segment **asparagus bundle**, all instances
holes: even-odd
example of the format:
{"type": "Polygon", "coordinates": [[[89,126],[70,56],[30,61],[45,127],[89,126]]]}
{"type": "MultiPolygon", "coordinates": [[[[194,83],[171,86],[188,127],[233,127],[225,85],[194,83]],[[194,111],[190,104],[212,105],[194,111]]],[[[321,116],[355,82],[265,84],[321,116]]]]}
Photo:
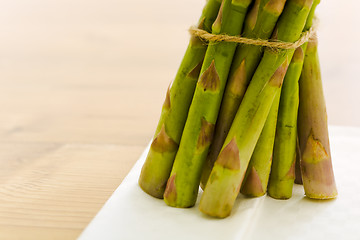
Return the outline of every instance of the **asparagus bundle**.
{"type": "MultiPolygon", "coordinates": [[[[192,37],[174,81],[167,91],[165,102],[164,102],[160,119],[144,165],[143,166],[139,180],[139,185],[144,191],[153,196],[159,198],[163,198],[163,194],[165,189],[166,183],[169,177],[178,147],[185,123],[188,111],[193,95],[207,47],[199,38],[192,37]]],[[[208,0],[203,11],[198,24],[198,28],[203,29],[207,31],[211,31],[211,27],[217,15],[220,6],[221,0],[208,0]]]]}
{"type": "Polygon", "coordinates": [[[219,7],[219,0],[208,0],[198,26],[213,34],[205,34],[209,42],[207,47],[202,40],[193,36],[174,82],[168,90],[158,126],[138,183],[144,191],[158,198],[163,198],[167,205],[175,207],[191,207],[195,204],[200,184],[204,191],[200,200],[199,210],[208,215],[223,218],[229,215],[239,192],[248,196],[257,197],[266,193],[273,198],[286,199],[291,196],[296,172],[298,182],[303,182],[306,195],[311,198],[325,199],[336,197],[337,193],[332,169],[327,128],[325,104],[323,97],[316,42],[305,43],[299,39],[303,31],[308,32],[312,24],[315,8],[320,0],[255,0],[252,5],[252,0],[223,0],[219,7]],[[252,41],[237,45],[238,37],[232,37],[241,34],[252,41]],[[271,36],[271,42],[280,41],[280,46],[277,50],[270,47],[277,43],[262,43],[271,36]],[[261,46],[256,45],[261,38],[261,46]],[[249,5],[252,9],[247,12],[249,5]]]}
{"type": "MultiPolygon", "coordinates": [[[[211,173],[200,202],[200,210],[209,215],[222,218],[229,215],[240,188],[252,153],[264,125],[275,96],[280,92],[280,88],[288,66],[295,50],[288,50],[274,51],[266,49],[263,57],[252,79],[237,113],[218,158],[211,173]],[[231,181],[231,192],[224,185],[231,181]],[[231,155],[234,157],[223,160],[224,156],[231,155]],[[228,174],[219,174],[223,171],[228,174]]],[[[292,42],[298,39],[304,27],[313,2],[308,0],[289,0],[286,5],[274,31],[273,38],[278,40],[292,42]]]]}

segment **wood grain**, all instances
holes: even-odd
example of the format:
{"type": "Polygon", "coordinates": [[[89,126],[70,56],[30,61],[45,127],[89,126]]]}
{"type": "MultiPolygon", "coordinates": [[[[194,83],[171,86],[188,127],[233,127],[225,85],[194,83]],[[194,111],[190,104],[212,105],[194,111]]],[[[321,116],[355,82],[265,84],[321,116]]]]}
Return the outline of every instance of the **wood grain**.
{"type": "MultiPolygon", "coordinates": [[[[0,15],[1,26],[0,37],[0,234],[0,239],[75,239],[91,220],[126,175],[151,138],[157,122],[167,87],[175,74],[188,42],[187,28],[196,22],[204,2],[191,0],[177,1],[167,1],[163,0],[147,1],[80,0],[76,1],[15,0],[1,2],[0,15]]],[[[322,23],[319,33],[325,91],[328,104],[330,124],[360,125],[360,114],[352,109],[360,100],[360,95],[356,93],[360,82],[353,76],[359,65],[359,51],[350,46],[334,47],[337,43],[333,33],[334,27],[356,45],[357,27],[351,27],[359,21],[357,14],[348,11],[356,11],[356,1],[343,2],[340,8],[335,0],[327,0],[319,6],[322,23]]]]}
{"type": "Polygon", "coordinates": [[[18,144],[3,144],[1,152],[13,153],[7,159],[2,157],[5,167],[0,170],[1,177],[0,192],[0,228],[1,238],[8,239],[17,236],[21,239],[23,235],[34,240],[42,236],[47,239],[43,233],[32,234],[36,229],[40,232],[54,230],[60,239],[64,236],[76,237],[81,231],[119,184],[130,169],[135,159],[143,152],[143,146],[122,146],[118,144],[42,144],[31,144],[26,143],[18,144]]]}

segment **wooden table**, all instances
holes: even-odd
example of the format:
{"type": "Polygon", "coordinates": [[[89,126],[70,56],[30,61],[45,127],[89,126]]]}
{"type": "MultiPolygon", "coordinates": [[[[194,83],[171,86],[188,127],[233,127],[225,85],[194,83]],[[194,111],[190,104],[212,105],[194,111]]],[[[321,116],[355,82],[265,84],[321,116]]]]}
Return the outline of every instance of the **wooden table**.
{"type": "MultiPolygon", "coordinates": [[[[191,0],[179,1],[156,0],[152,1],[90,1],[80,0],[76,1],[14,0],[1,3],[0,16],[2,24],[0,34],[0,113],[0,239],[73,239],[77,237],[124,178],[151,138],[156,125],[167,86],[174,76],[186,47],[188,39],[187,27],[196,22],[204,2],[191,0]]],[[[351,108],[343,108],[334,92],[343,87],[342,100],[360,100],[353,89],[337,83],[336,79],[332,80],[330,69],[335,63],[328,58],[328,53],[323,50],[323,54],[330,64],[324,64],[324,76],[330,78],[325,90],[329,106],[329,122],[334,124],[360,125],[359,113],[354,114],[351,108]]],[[[349,77],[341,81],[359,86],[353,78],[349,77]]],[[[349,49],[349,54],[354,57],[355,64],[359,62],[349,49]]],[[[324,50],[328,45],[332,41],[324,43],[324,50]]],[[[330,8],[328,15],[335,14],[330,8]]],[[[349,68],[343,64],[343,71],[349,68]]]]}

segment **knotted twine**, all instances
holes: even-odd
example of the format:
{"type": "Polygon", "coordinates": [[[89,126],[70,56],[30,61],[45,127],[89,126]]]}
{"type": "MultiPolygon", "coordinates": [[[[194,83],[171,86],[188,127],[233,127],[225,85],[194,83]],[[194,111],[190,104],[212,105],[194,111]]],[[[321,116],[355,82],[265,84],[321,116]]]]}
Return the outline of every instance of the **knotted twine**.
{"type": "Polygon", "coordinates": [[[298,40],[294,42],[285,42],[271,39],[267,40],[263,39],[254,39],[238,36],[232,36],[224,34],[213,34],[206,31],[198,28],[194,26],[190,27],[189,31],[192,36],[195,36],[207,42],[229,42],[245,44],[250,45],[254,45],[259,46],[268,47],[272,49],[283,49],[287,50],[291,49],[295,49],[299,47],[310,40],[316,39],[316,31],[318,27],[318,20],[314,17],[314,23],[312,27],[307,31],[303,32],[298,40]]]}

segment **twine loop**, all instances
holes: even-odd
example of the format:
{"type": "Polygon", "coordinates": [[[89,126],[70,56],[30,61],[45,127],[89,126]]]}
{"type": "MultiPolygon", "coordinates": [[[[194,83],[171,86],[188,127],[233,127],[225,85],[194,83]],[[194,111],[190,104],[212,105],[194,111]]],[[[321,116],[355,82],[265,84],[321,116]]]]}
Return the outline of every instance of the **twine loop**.
{"type": "Polygon", "coordinates": [[[283,49],[287,50],[291,49],[295,49],[299,47],[310,40],[316,39],[316,31],[318,27],[318,20],[314,17],[314,23],[312,27],[307,31],[303,32],[298,40],[294,42],[285,42],[277,40],[273,40],[269,39],[270,40],[260,39],[254,39],[238,36],[232,36],[224,34],[213,34],[206,31],[198,28],[194,26],[190,27],[189,31],[192,36],[195,36],[205,41],[210,42],[229,42],[267,47],[274,49],[283,49]]]}

